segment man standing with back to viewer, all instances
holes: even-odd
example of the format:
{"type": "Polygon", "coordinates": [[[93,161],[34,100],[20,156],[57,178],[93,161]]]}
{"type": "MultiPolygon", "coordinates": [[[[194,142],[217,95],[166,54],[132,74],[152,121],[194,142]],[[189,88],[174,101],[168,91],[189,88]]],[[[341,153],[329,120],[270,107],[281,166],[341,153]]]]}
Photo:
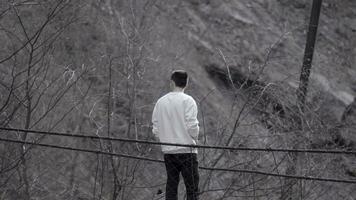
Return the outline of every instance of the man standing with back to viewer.
{"type": "MultiPolygon", "coordinates": [[[[182,70],[177,70],[172,72],[170,84],[172,91],[160,98],[155,105],[152,116],[153,127],[152,131],[155,136],[159,138],[160,142],[184,144],[196,144],[199,132],[199,123],[197,119],[197,114],[198,112],[195,100],[190,96],[184,93],[184,91],[188,83],[188,73],[182,70]]],[[[162,150],[164,154],[164,159],[167,173],[166,194],[166,200],[177,200],[177,194],[179,182],[179,177],[181,172],[186,188],[187,196],[187,200],[198,200],[198,190],[199,180],[197,154],[197,149],[190,147],[174,146],[162,145],[162,150]]]]}

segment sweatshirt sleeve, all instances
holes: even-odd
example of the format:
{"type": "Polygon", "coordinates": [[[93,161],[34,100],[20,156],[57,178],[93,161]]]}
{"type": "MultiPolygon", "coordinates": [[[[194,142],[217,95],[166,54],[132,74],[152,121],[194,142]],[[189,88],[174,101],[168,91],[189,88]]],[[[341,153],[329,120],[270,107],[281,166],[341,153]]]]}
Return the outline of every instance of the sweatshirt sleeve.
{"type": "Polygon", "coordinates": [[[158,124],[157,114],[158,110],[157,112],[158,108],[157,110],[157,104],[156,104],[153,111],[152,116],[152,132],[156,138],[157,136],[158,138],[158,124]]]}
{"type": "Polygon", "coordinates": [[[198,139],[199,131],[199,123],[197,117],[198,111],[196,103],[194,99],[190,99],[187,103],[185,109],[185,118],[188,134],[194,139],[198,139]]]}

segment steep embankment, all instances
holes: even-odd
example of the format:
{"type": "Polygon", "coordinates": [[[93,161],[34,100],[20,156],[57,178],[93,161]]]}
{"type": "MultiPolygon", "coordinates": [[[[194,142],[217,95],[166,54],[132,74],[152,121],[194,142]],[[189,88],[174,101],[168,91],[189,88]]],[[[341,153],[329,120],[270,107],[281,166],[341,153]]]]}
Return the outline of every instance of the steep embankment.
{"type": "MultiPolygon", "coordinates": [[[[85,101],[68,114],[57,127],[58,131],[80,132],[93,135],[150,139],[150,117],[154,103],[160,96],[168,91],[169,76],[172,69],[186,69],[191,77],[188,92],[198,101],[201,132],[200,143],[208,145],[221,145],[246,147],[355,149],[355,116],[356,44],[356,2],[352,0],[337,1],[327,0],[323,3],[308,96],[308,113],[302,116],[296,105],[295,91],[298,86],[299,77],[311,4],[309,0],[272,0],[235,0],[215,1],[207,0],[124,1],[109,0],[86,2],[72,2],[57,21],[49,24],[50,32],[60,26],[67,17],[73,15],[75,20],[60,35],[48,57],[53,66],[66,70],[64,74],[53,70],[53,76],[63,77],[63,86],[75,79],[80,70],[91,69],[81,80],[72,94],[82,94],[87,85],[91,86],[85,101]],[[106,131],[109,125],[111,132],[106,131]]],[[[150,199],[159,188],[164,189],[165,174],[163,164],[77,153],[35,149],[28,159],[28,168],[32,196],[44,199],[90,199],[100,196],[105,199],[111,199],[115,187],[121,199],[150,199]]],[[[204,166],[254,170],[285,174],[294,166],[291,174],[346,179],[355,178],[355,160],[351,156],[298,154],[254,152],[235,152],[215,150],[201,150],[199,154],[200,164],[204,166]]],[[[201,171],[201,199],[244,199],[249,198],[278,199],[287,187],[283,179],[250,174],[201,171]]],[[[355,186],[329,183],[310,182],[304,181],[294,185],[295,194],[301,195],[303,199],[347,199],[355,196],[355,186]]],[[[159,148],[154,146],[119,144],[114,143],[113,152],[158,158],[162,157],[159,148]]],[[[109,144],[101,142],[47,137],[46,142],[93,149],[105,149],[109,144]]],[[[38,27],[36,10],[43,14],[42,18],[46,19],[47,4],[39,8],[29,3],[21,14],[27,27],[38,27]]],[[[4,26],[13,28],[20,36],[23,32],[15,13],[5,13],[1,19],[4,26]]],[[[11,187],[4,190],[4,196],[20,198],[22,193],[16,190],[22,179],[10,178],[11,187]]],[[[70,96],[65,98],[69,103],[61,106],[65,108],[78,100],[70,96]]],[[[4,62],[2,66],[9,67],[2,74],[9,73],[11,64],[4,62]]],[[[6,56],[9,48],[0,50],[6,56]]],[[[46,104],[51,96],[44,95],[46,104]]],[[[180,187],[180,194],[184,194],[184,189],[180,187]]],[[[20,61],[26,63],[26,58],[20,61]]]]}
{"type": "MultiPolygon", "coordinates": [[[[154,91],[152,96],[144,96],[145,101],[152,103],[167,90],[167,75],[172,69],[183,68],[189,71],[192,77],[190,87],[187,91],[200,102],[201,114],[200,118],[203,126],[202,143],[211,144],[271,147],[291,147],[296,145],[302,148],[319,147],[346,148],[354,148],[352,131],[335,130],[335,126],[340,122],[345,109],[354,99],[356,70],[354,66],[355,60],[355,3],[351,1],[340,3],[329,1],[323,3],[318,36],[310,82],[308,101],[313,112],[311,120],[314,124],[310,130],[296,130],[301,123],[301,119],[297,114],[295,90],[298,86],[300,69],[304,50],[307,27],[311,4],[309,1],[249,1],[186,1],[165,3],[161,2],[154,5],[155,14],[149,34],[148,43],[150,63],[145,63],[146,70],[145,77],[151,81],[146,85],[140,85],[145,90],[154,91]],[[235,92],[227,75],[226,65],[230,67],[233,82],[243,84],[245,80],[251,80],[257,90],[253,90],[251,94],[247,87],[235,92]],[[282,106],[286,117],[275,114],[282,106]]],[[[335,162],[336,157],[330,157],[314,166],[318,156],[308,156],[302,158],[308,160],[307,164],[299,163],[298,173],[322,176],[352,178],[349,172],[354,170],[352,158],[343,158],[341,162],[335,162]]],[[[251,161],[251,154],[234,155],[230,159],[241,160],[241,163],[229,163],[229,156],[218,157],[221,152],[208,152],[202,161],[203,165],[227,166],[225,164],[240,165],[250,169],[255,168],[265,171],[274,168],[273,157],[258,155],[251,161]]],[[[227,184],[230,180],[225,176],[215,177],[213,186],[227,184]]],[[[208,177],[208,173],[202,172],[203,190],[209,190],[204,179],[208,177]]],[[[280,170],[284,173],[287,166],[283,161],[280,170]]],[[[312,195],[316,195],[321,191],[315,190],[308,190],[312,195]]],[[[339,189],[336,185],[334,190],[330,190],[330,197],[339,189]]],[[[206,193],[206,198],[214,198],[216,194],[206,193]]],[[[351,194],[347,186],[345,194],[351,194]]],[[[282,155],[278,155],[277,159],[283,160],[282,155]]]]}

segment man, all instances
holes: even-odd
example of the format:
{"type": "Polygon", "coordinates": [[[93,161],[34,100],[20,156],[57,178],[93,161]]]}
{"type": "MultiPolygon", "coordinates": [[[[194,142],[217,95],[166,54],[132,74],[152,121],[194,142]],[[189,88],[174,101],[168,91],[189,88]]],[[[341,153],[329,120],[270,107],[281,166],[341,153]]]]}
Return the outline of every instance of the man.
{"type": "MultiPolygon", "coordinates": [[[[156,104],[152,116],[153,129],[152,130],[153,134],[162,142],[185,144],[196,144],[199,132],[199,123],[197,119],[197,114],[198,112],[195,100],[190,96],[184,93],[184,91],[188,83],[188,73],[182,70],[178,70],[172,72],[170,84],[172,91],[160,98],[156,104]]],[[[197,154],[197,148],[187,147],[162,145],[162,150],[164,154],[164,159],[167,173],[166,196],[166,200],[177,200],[177,195],[180,172],[182,175],[186,188],[187,196],[187,200],[198,200],[198,188],[199,180],[197,154]]]]}

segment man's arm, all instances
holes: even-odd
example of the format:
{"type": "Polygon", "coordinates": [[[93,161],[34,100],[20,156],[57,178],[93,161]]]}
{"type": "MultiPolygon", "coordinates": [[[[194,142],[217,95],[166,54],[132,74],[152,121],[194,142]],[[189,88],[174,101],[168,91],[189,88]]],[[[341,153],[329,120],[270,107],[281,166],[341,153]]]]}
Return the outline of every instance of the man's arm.
{"type": "Polygon", "coordinates": [[[192,99],[187,102],[185,110],[185,119],[188,132],[191,137],[196,140],[198,139],[199,131],[199,122],[197,118],[198,113],[198,109],[195,101],[193,100],[195,99],[192,99]]]}
{"type": "Polygon", "coordinates": [[[157,111],[157,104],[156,104],[153,111],[152,116],[152,132],[155,137],[158,138],[158,126],[157,111]]]}

